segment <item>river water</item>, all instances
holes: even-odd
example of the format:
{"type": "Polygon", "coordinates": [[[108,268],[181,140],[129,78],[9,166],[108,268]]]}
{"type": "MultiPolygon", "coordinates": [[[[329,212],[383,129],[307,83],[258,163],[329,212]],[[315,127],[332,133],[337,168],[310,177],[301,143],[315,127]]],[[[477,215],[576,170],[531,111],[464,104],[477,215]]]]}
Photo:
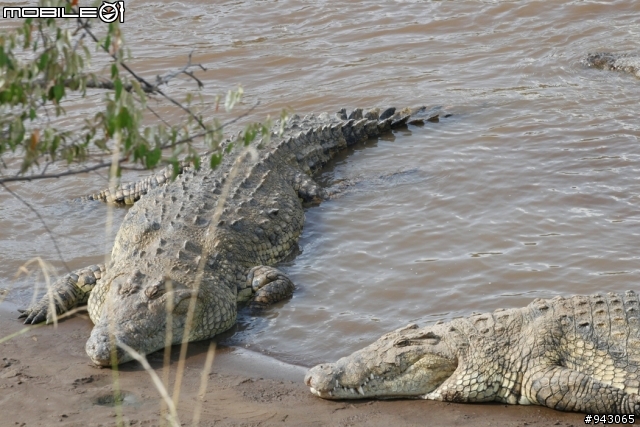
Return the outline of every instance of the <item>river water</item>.
{"type": "MultiPolygon", "coordinates": [[[[638,246],[640,190],[640,81],[633,76],[585,68],[580,61],[591,51],[638,52],[640,3],[634,0],[603,1],[411,1],[365,2],[239,1],[177,2],[128,1],[124,33],[132,52],[131,67],[150,77],[182,66],[189,52],[209,70],[198,74],[205,85],[202,96],[212,106],[214,96],[242,83],[246,94],[244,108],[262,102],[249,118],[257,120],[286,108],[302,114],[358,107],[441,106],[453,116],[421,127],[410,126],[358,147],[338,159],[318,178],[327,185],[346,178],[357,183],[339,197],[307,210],[300,256],[282,267],[299,286],[293,298],[254,318],[242,311],[237,325],[222,341],[268,353],[284,361],[306,365],[338,358],[409,322],[427,323],[498,308],[524,306],[534,298],[634,289],[640,275],[638,246]]],[[[69,202],[106,185],[98,174],[68,179],[10,185],[37,210],[49,227],[69,269],[102,261],[110,249],[115,230],[104,232],[109,210],[104,205],[69,202]]],[[[27,304],[36,278],[14,275],[25,262],[38,256],[62,270],[63,264],[47,231],[29,208],[3,191],[0,195],[0,287],[8,291],[8,301],[27,304]]],[[[77,118],[93,110],[92,102],[68,107],[77,118]]],[[[178,94],[192,83],[185,79],[170,85],[168,92],[178,94]]],[[[115,229],[127,210],[114,209],[115,229]]]]}

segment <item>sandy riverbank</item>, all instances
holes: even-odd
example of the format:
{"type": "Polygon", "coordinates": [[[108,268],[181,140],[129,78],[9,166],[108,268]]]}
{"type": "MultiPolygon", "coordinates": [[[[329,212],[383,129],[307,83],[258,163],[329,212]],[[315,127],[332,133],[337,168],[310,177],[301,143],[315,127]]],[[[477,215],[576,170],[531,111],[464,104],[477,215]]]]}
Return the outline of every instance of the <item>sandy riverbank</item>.
{"type": "MultiPolygon", "coordinates": [[[[539,407],[520,407],[500,405],[468,405],[406,400],[388,401],[325,401],[311,395],[302,380],[306,368],[282,363],[261,355],[236,348],[218,348],[202,405],[201,426],[554,426],[578,426],[583,424],[583,415],[562,413],[539,407]]],[[[0,344],[0,426],[111,426],[116,424],[116,411],[110,403],[114,387],[112,370],[93,367],[84,353],[84,346],[91,329],[90,321],[80,316],[59,323],[57,330],[50,326],[37,328],[0,344]]],[[[149,376],[137,362],[122,365],[119,377],[120,387],[124,392],[123,417],[132,426],[159,426],[160,398],[149,376]]],[[[196,343],[190,346],[178,409],[182,425],[191,425],[208,343],[196,343]]],[[[17,319],[13,306],[4,302],[0,308],[0,335],[5,336],[21,330],[23,326],[17,319]]],[[[162,378],[162,354],[149,356],[149,361],[162,378]]],[[[174,347],[171,374],[175,374],[179,350],[174,347]]]]}

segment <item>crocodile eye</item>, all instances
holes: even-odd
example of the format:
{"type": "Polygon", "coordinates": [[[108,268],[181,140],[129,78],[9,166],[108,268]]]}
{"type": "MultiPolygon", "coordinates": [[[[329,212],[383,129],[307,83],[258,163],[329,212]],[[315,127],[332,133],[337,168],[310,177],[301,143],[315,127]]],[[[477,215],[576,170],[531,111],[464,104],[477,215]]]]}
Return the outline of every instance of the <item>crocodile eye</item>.
{"type": "Polygon", "coordinates": [[[158,283],[153,285],[146,288],[145,291],[145,295],[150,299],[154,299],[160,296],[164,293],[164,284],[162,283],[158,283]]]}
{"type": "Polygon", "coordinates": [[[411,345],[411,341],[408,339],[400,339],[394,343],[394,347],[405,347],[411,345]]]}
{"type": "Polygon", "coordinates": [[[435,345],[439,343],[442,337],[430,331],[417,337],[415,338],[422,341],[422,344],[428,344],[435,345]]]}

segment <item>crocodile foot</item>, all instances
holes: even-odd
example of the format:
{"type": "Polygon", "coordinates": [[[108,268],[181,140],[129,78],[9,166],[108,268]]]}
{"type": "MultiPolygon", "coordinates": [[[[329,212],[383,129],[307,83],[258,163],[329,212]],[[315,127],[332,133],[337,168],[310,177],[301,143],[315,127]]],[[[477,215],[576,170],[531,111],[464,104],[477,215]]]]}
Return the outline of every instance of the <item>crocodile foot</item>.
{"type": "Polygon", "coordinates": [[[48,305],[41,306],[40,302],[32,305],[26,309],[17,309],[21,314],[17,317],[20,319],[25,319],[24,324],[36,324],[40,323],[46,320],[49,324],[51,320],[48,315],[48,305]]]}
{"type": "Polygon", "coordinates": [[[251,285],[254,295],[249,304],[250,310],[258,310],[263,309],[274,303],[290,297],[295,287],[291,280],[283,273],[279,270],[273,267],[267,266],[256,266],[251,269],[247,275],[247,280],[251,285]]]}
{"type": "Polygon", "coordinates": [[[58,292],[54,289],[47,293],[38,301],[32,304],[26,309],[17,309],[21,313],[17,318],[24,319],[24,324],[30,324],[34,325],[44,321],[48,324],[54,321],[54,317],[68,311],[73,305],[70,301],[77,299],[73,288],[69,288],[70,293],[62,292],[58,292]]]}
{"type": "Polygon", "coordinates": [[[36,324],[45,321],[48,323],[52,322],[56,316],[67,312],[78,306],[85,304],[91,291],[104,272],[106,267],[102,264],[79,269],[65,275],[51,285],[51,287],[43,297],[38,301],[32,304],[26,309],[19,309],[20,314],[18,318],[25,318],[24,324],[36,324]]]}

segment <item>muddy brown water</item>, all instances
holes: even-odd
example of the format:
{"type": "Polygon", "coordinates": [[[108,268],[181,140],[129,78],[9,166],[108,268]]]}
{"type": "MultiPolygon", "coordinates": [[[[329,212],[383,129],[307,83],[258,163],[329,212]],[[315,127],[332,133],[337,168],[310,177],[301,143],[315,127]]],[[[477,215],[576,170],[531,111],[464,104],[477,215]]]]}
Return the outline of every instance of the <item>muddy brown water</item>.
{"type": "MultiPolygon", "coordinates": [[[[132,51],[131,65],[149,77],[183,65],[187,54],[194,49],[194,59],[210,69],[202,74],[205,102],[240,83],[245,89],[245,108],[260,99],[261,104],[250,117],[257,120],[286,106],[301,114],[365,106],[441,106],[454,115],[437,123],[403,129],[357,147],[334,162],[318,179],[327,184],[348,178],[358,183],[338,198],[307,210],[300,256],[282,267],[299,286],[293,298],[255,317],[242,312],[237,326],[223,337],[224,342],[258,350],[288,362],[307,365],[340,357],[409,322],[427,323],[498,308],[524,306],[534,298],[637,288],[639,275],[640,131],[640,81],[632,76],[584,68],[580,61],[588,52],[602,50],[621,52],[638,51],[640,1],[480,1],[306,2],[285,0],[216,2],[127,2],[126,22],[122,27],[132,51]]],[[[126,209],[113,209],[114,230],[104,232],[109,210],[104,205],[69,201],[106,185],[99,175],[11,185],[12,189],[30,202],[52,230],[67,266],[77,268],[103,260],[126,209]]],[[[9,302],[28,304],[35,279],[14,276],[22,264],[36,256],[64,269],[50,236],[32,211],[2,190],[0,194],[0,288],[7,289],[9,302]]],[[[73,119],[94,110],[92,101],[69,107],[73,119]]],[[[178,95],[191,83],[183,79],[170,85],[168,92],[178,95]]]]}

